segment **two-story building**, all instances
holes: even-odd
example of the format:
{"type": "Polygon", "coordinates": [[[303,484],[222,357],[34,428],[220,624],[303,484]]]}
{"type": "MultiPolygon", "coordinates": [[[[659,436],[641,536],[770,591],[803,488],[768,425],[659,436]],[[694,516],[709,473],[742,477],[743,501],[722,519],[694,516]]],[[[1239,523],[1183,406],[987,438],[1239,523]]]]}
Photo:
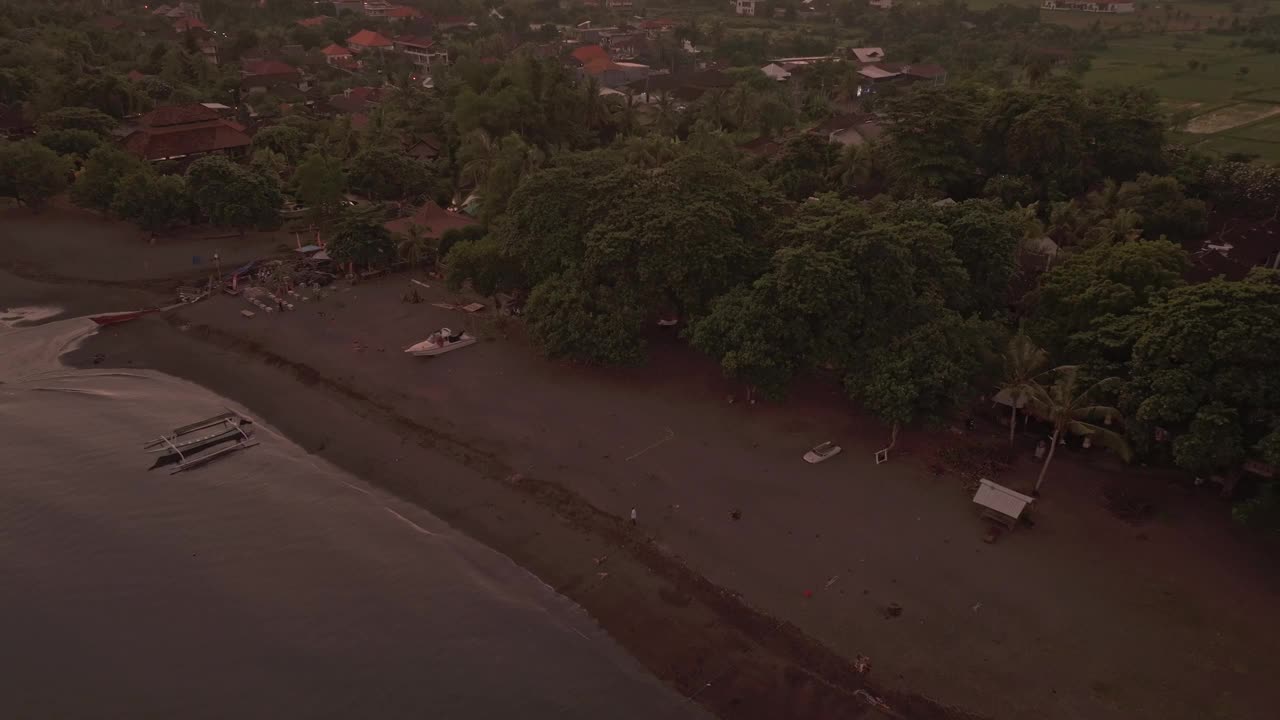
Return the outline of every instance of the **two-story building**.
{"type": "Polygon", "coordinates": [[[736,0],[735,13],[740,16],[745,16],[754,17],[756,13],[757,0],[736,0]]]}
{"type": "Polygon", "coordinates": [[[393,39],[394,49],[404,54],[419,67],[425,70],[430,68],[434,64],[448,64],[448,52],[442,48],[437,48],[432,39],[412,36],[402,36],[393,39]]]}

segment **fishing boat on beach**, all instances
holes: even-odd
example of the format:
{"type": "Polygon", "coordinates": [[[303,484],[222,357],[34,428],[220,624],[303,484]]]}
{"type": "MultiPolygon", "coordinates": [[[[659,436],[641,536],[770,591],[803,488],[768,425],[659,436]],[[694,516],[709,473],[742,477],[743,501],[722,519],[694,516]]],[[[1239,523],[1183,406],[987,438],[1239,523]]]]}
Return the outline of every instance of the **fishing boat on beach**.
{"type": "Polygon", "coordinates": [[[464,331],[455,335],[450,328],[444,328],[431,334],[426,340],[411,346],[404,351],[415,356],[436,356],[477,343],[477,339],[464,331]]]}
{"type": "Polygon", "coordinates": [[[218,457],[257,445],[252,439],[252,421],[233,411],[225,413],[177,428],[143,445],[145,451],[159,456],[151,469],[167,465],[176,465],[171,474],[202,465],[218,457]]]}

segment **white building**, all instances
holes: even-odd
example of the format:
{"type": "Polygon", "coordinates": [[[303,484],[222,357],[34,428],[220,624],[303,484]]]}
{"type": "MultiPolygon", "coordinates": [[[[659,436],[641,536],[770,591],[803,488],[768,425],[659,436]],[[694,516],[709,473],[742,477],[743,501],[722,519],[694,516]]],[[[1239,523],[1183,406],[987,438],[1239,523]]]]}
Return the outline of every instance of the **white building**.
{"type": "Polygon", "coordinates": [[[754,17],[756,13],[756,0],[736,0],[736,5],[735,10],[737,15],[742,16],[750,16],[754,17]]]}

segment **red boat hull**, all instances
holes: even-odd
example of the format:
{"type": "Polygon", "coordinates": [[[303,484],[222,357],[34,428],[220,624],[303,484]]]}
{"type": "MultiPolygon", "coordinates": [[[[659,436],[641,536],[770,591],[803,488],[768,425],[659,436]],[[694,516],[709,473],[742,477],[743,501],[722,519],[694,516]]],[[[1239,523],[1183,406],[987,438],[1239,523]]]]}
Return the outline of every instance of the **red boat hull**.
{"type": "Polygon", "coordinates": [[[150,313],[158,311],[155,309],[142,310],[89,317],[91,320],[100,326],[106,326],[118,324],[131,321],[150,313]]]}

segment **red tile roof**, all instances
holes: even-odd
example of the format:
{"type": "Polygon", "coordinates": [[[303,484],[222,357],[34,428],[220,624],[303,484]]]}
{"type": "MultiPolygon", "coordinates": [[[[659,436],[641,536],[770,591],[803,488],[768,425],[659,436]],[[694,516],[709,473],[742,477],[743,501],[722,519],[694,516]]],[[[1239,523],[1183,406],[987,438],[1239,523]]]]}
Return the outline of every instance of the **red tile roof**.
{"type": "Polygon", "coordinates": [[[413,36],[402,36],[394,38],[395,44],[401,44],[419,48],[431,48],[434,44],[434,40],[429,38],[413,36]]]}
{"type": "Polygon", "coordinates": [[[296,21],[296,24],[304,27],[321,27],[326,21],[330,19],[329,16],[317,16],[315,17],[307,18],[296,21]]]}
{"type": "Polygon", "coordinates": [[[140,81],[146,78],[148,76],[135,69],[130,71],[127,75],[127,79],[135,82],[140,81]]]}
{"type": "Polygon", "coordinates": [[[404,6],[397,6],[386,12],[386,17],[404,19],[421,17],[421,13],[417,10],[413,8],[404,6]]]}
{"type": "Polygon", "coordinates": [[[383,225],[393,233],[406,233],[410,226],[417,225],[423,228],[427,237],[432,238],[439,238],[448,230],[461,228],[479,224],[476,220],[466,215],[444,209],[429,200],[411,216],[389,221],[383,225]]]}
{"type": "Polygon", "coordinates": [[[144,115],[139,119],[138,123],[141,127],[156,128],[213,120],[221,118],[217,112],[198,103],[188,105],[159,107],[144,115]]]}
{"type": "Polygon", "coordinates": [[[571,56],[581,64],[585,65],[594,60],[601,59],[610,60],[608,53],[600,45],[587,45],[577,48],[571,52],[571,56]]]}
{"type": "Polygon", "coordinates": [[[192,30],[207,30],[208,26],[199,19],[191,18],[182,18],[174,22],[173,27],[176,32],[184,32],[192,30]]]}
{"type": "Polygon", "coordinates": [[[258,60],[245,61],[242,65],[242,69],[247,76],[297,75],[299,73],[298,69],[287,63],[276,60],[268,60],[260,59],[258,60]]]}
{"type": "Polygon", "coordinates": [[[329,57],[338,57],[351,56],[351,51],[344,47],[335,43],[328,46],[322,49],[321,53],[329,57]]]}
{"type": "Polygon", "coordinates": [[[137,128],[125,137],[122,143],[125,149],[145,159],[152,160],[181,157],[249,146],[251,142],[243,127],[220,117],[217,112],[198,104],[157,108],[140,119],[137,128]]]}
{"type": "Polygon", "coordinates": [[[358,32],[347,40],[347,45],[358,45],[366,47],[392,47],[392,41],[379,33],[374,31],[365,29],[358,32]]]}

